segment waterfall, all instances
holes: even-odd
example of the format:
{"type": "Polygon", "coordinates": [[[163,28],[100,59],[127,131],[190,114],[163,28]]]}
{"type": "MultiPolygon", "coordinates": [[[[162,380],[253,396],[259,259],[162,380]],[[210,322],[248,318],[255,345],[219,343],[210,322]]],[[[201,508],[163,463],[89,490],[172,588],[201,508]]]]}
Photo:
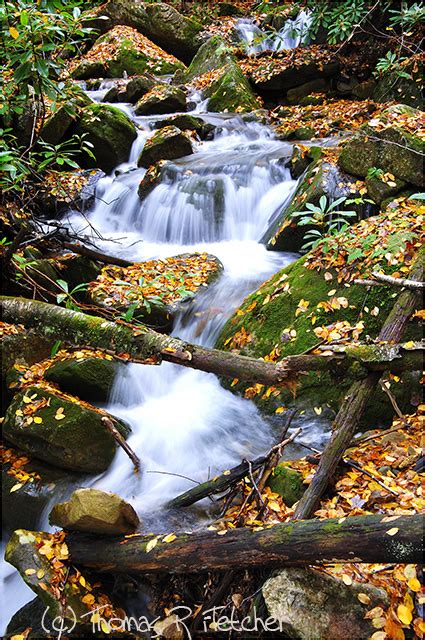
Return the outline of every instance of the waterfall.
{"type": "Polygon", "coordinates": [[[271,33],[266,32],[262,30],[250,19],[241,19],[236,23],[235,28],[238,36],[246,51],[250,55],[257,55],[266,51],[277,52],[298,47],[307,43],[311,24],[312,18],[310,13],[302,10],[295,19],[288,19],[279,31],[271,33]]]}

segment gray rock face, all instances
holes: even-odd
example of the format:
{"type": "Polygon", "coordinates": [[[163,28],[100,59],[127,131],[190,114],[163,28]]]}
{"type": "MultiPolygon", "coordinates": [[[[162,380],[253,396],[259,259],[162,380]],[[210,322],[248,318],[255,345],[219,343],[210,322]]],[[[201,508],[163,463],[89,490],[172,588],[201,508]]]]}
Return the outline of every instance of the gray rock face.
{"type": "Polygon", "coordinates": [[[352,639],[365,640],[371,636],[374,630],[370,620],[365,620],[364,616],[367,611],[375,606],[388,604],[388,598],[385,591],[368,584],[354,583],[348,586],[338,579],[311,569],[290,568],[281,571],[274,577],[268,580],[263,587],[263,595],[270,615],[280,622],[287,637],[299,640],[343,640],[352,639]],[[357,599],[360,593],[366,594],[370,599],[370,604],[364,605],[357,599]]]}
{"type": "Polygon", "coordinates": [[[69,500],[63,503],[56,504],[51,511],[49,517],[50,524],[69,530],[89,532],[113,535],[133,533],[137,528],[140,521],[132,506],[117,495],[94,489],[78,489],[71,496],[69,500]]]}
{"type": "Polygon", "coordinates": [[[173,112],[186,110],[186,97],[184,92],[180,89],[176,87],[165,85],[155,85],[149,92],[144,94],[137,103],[135,109],[136,115],[168,114],[173,112]]]}
{"type": "Polygon", "coordinates": [[[45,375],[45,379],[51,382],[58,384],[61,390],[75,395],[82,399],[93,401],[107,401],[110,392],[113,384],[118,365],[116,361],[99,358],[86,358],[81,361],[74,359],[67,359],[58,361],[46,370],[45,375]]]}

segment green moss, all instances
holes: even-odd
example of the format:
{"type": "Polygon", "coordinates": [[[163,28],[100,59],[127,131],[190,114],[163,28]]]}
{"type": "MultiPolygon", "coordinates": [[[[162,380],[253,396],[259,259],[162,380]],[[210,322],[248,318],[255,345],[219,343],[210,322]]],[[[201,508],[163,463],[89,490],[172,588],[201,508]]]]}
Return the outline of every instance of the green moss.
{"type": "Polygon", "coordinates": [[[268,481],[268,485],[273,492],[279,494],[282,498],[285,504],[290,507],[301,498],[306,488],[306,487],[303,483],[303,478],[301,473],[292,469],[286,464],[282,463],[277,466],[274,470],[268,481]]]}
{"type": "Polygon", "coordinates": [[[236,63],[232,62],[227,64],[223,70],[223,74],[204,90],[205,97],[209,98],[208,105],[208,110],[217,112],[226,111],[250,111],[260,108],[259,103],[245,77],[236,63]]]}
{"type": "Polygon", "coordinates": [[[80,398],[93,402],[98,401],[106,402],[108,398],[113,385],[118,365],[116,361],[99,358],[87,358],[81,361],[74,359],[67,359],[58,361],[46,370],[45,375],[45,379],[59,385],[60,389],[68,393],[74,394],[80,398]]]}

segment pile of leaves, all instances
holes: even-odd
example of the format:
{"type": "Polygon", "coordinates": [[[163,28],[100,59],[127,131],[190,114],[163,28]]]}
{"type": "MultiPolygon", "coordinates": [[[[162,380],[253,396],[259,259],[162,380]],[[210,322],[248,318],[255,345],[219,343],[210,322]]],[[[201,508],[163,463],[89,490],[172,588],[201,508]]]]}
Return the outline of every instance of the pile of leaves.
{"type": "Polygon", "coordinates": [[[41,188],[43,193],[43,198],[53,198],[54,200],[69,204],[73,203],[82,190],[89,182],[91,177],[96,174],[97,170],[86,171],[79,169],[65,172],[53,171],[47,171],[44,177],[43,184],[41,188]]]}
{"type": "Polygon", "coordinates": [[[164,62],[177,63],[177,59],[163,50],[146,37],[130,26],[117,25],[107,33],[107,37],[103,37],[99,38],[90,50],[82,58],[74,58],[70,60],[67,69],[67,73],[72,73],[82,62],[93,63],[101,63],[107,66],[110,61],[117,57],[124,43],[131,43],[131,47],[134,51],[139,52],[149,58],[152,63],[151,70],[153,72],[160,71],[160,64],[164,62]]]}
{"type": "Polygon", "coordinates": [[[373,118],[377,118],[382,111],[389,105],[377,104],[369,100],[342,100],[331,98],[327,98],[322,94],[311,94],[322,102],[319,104],[303,106],[299,105],[278,107],[270,113],[276,134],[282,133],[302,127],[308,127],[313,129],[315,137],[323,138],[341,131],[353,131],[373,118]]]}
{"type": "MultiPolygon", "coordinates": [[[[312,251],[306,261],[305,266],[310,269],[325,270],[336,270],[338,283],[351,281],[362,276],[368,278],[373,270],[384,269],[395,277],[405,277],[409,272],[412,259],[425,240],[423,225],[424,206],[411,199],[399,198],[388,206],[384,215],[368,218],[349,228],[342,233],[332,237],[312,251]]],[[[331,273],[328,279],[332,279],[331,273]]]]}
{"type": "Polygon", "coordinates": [[[13,335],[17,335],[23,333],[27,332],[26,331],[25,327],[23,325],[19,325],[11,324],[3,322],[0,321],[0,337],[8,336],[13,335]]]}
{"type": "MultiPolygon", "coordinates": [[[[387,535],[396,536],[398,532],[397,523],[398,516],[421,512],[425,505],[421,483],[421,474],[414,466],[422,454],[421,443],[425,405],[421,404],[416,414],[395,418],[391,427],[385,431],[375,430],[363,435],[346,453],[346,458],[356,463],[358,468],[340,467],[334,487],[328,496],[322,499],[320,506],[314,515],[320,519],[339,518],[371,514],[382,514],[388,524],[387,535]]],[[[365,617],[372,619],[372,624],[378,631],[372,636],[373,640],[397,639],[402,640],[414,631],[420,638],[425,629],[418,613],[422,600],[419,570],[415,565],[362,564],[340,564],[320,566],[320,570],[340,578],[349,586],[353,581],[372,584],[385,590],[390,598],[390,606],[385,610],[381,608],[368,609],[371,600],[364,594],[359,594],[359,599],[365,606],[365,617]]],[[[258,531],[281,522],[289,522],[293,516],[295,506],[287,507],[279,495],[266,486],[259,496],[254,489],[250,478],[246,477],[239,485],[239,499],[212,528],[224,536],[227,530],[242,526],[258,531]],[[246,501],[247,496],[253,496],[252,500],[246,501]]],[[[309,484],[317,468],[314,464],[305,458],[289,462],[291,468],[301,473],[305,484],[309,484]]]]}
{"type": "Polygon", "coordinates": [[[152,260],[140,263],[124,268],[109,265],[104,267],[96,280],[89,285],[89,293],[102,301],[106,306],[127,306],[133,303],[141,304],[145,301],[167,306],[193,296],[200,287],[206,286],[217,273],[219,268],[217,259],[205,253],[185,254],[165,259],[152,260]]]}
{"type": "Polygon", "coordinates": [[[16,491],[27,483],[35,483],[41,480],[40,475],[36,472],[28,469],[27,467],[30,462],[30,460],[27,455],[12,448],[6,448],[2,443],[0,446],[0,458],[3,468],[7,471],[5,472],[16,480],[16,484],[12,486],[10,492],[16,491]]]}

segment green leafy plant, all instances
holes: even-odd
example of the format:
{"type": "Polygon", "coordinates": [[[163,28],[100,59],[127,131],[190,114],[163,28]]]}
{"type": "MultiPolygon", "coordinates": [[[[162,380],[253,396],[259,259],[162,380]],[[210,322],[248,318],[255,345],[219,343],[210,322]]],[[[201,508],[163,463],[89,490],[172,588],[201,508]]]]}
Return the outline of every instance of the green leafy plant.
{"type": "Polygon", "coordinates": [[[321,26],[327,30],[329,44],[335,44],[348,39],[351,35],[356,27],[368,13],[370,8],[367,0],[347,0],[336,2],[329,2],[326,0],[308,0],[307,7],[311,10],[313,19],[310,31],[312,38],[316,35],[321,26]]]}
{"type": "Polygon", "coordinates": [[[381,169],[373,166],[368,169],[367,174],[367,178],[370,179],[381,179],[385,172],[381,169]]]}
{"type": "Polygon", "coordinates": [[[396,52],[388,51],[384,57],[379,59],[373,73],[375,77],[382,77],[389,74],[393,74],[397,77],[401,78],[412,79],[412,76],[406,72],[402,63],[408,59],[407,57],[399,56],[396,52]]]}
{"type": "Polygon", "coordinates": [[[73,310],[79,310],[79,308],[75,301],[73,296],[77,293],[83,291],[87,290],[88,283],[81,283],[76,286],[70,291],[68,283],[64,280],[60,279],[56,279],[56,283],[62,292],[56,295],[56,300],[59,305],[65,302],[65,308],[73,310]]]}
{"type": "Polygon", "coordinates": [[[399,9],[390,9],[388,13],[392,14],[390,18],[390,25],[394,27],[400,26],[404,29],[410,29],[422,23],[425,19],[425,4],[422,2],[411,3],[403,1],[399,9]]]}
{"type": "Polygon", "coordinates": [[[313,249],[324,240],[326,236],[333,236],[345,229],[349,226],[349,218],[353,218],[357,215],[355,211],[338,210],[339,205],[346,201],[346,197],[341,197],[328,204],[328,200],[326,196],[321,196],[318,206],[307,202],[306,210],[294,212],[292,218],[300,218],[297,222],[298,226],[313,226],[314,228],[307,231],[303,240],[307,240],[302,247],[302,251],[313,249]]]}

